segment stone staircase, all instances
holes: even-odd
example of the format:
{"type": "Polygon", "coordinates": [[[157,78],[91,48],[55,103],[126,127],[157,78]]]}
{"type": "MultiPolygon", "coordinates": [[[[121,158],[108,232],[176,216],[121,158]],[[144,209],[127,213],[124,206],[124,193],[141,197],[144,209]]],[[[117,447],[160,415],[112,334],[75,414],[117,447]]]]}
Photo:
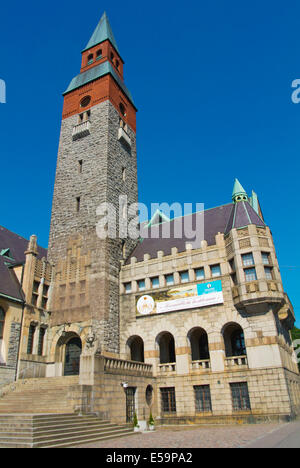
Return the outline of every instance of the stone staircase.
{"type": "Polygon", "coordinates": [[[64,413],[74,413],[80,401],[80,389],[78,376],[73,376],[69,377],[47,378],[37,378],[21,380],[1,388],[0,409],[0,413],[64,413]]]}
{"type": "Polygon", "coordinates": [[[126,425],[120,426],[103,420],[92,414],[78,415],[82,396],[82,388],[79,384],[79,376],[59,377],[20,380],[0,388],[0,448],[59,448],[75,446],[96,441],[131,435],[134,433],[132,428],[126,425]]]}
{"type": "Polygon", "coordinates": [[[73,414],[22,414],[0,414],[0,448],[65,448],[93,442],[132,435],[134,433],[131,427],[112,424],[108,421],[104,421],[93,415],[80,416],[73,414]]]}

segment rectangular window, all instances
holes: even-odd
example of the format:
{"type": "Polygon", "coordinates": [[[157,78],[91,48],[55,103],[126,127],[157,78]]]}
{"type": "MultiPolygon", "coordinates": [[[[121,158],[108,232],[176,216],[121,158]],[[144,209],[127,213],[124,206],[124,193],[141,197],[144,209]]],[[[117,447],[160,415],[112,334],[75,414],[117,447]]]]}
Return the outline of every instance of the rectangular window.
{"type": "Polygon", "coordinates": [[[131,283],[126,283],[124,284],[125,290],[126,293],[131,293],[132,289],[131,283]]]}
{"type": "Polygon", "coordinates": [[[181,283],[185,283],[189,282],[189,272],[187,271],[182,271],[184,272],[180,272],[180,279],[181,283]]]}
{"type": "Polygon", "coordinates": [[[44,328],[40,328],[39,334],[38,349],[38,355],[42,356],[43,354],[44,340],[46,329],[44,328]]]}
{"type": "Polygon", "coordinates": [[[218,263],[217,265],[213,265],[209,268],[211,268],[211,276],[213,277],[217,277],[221,275],[221,271],[220,266],[218,263]]]}
{"type": "Polygon", "coordinates": [[[249,395],[247,382],[240,382],[238,383],[232,383],[230,384],[232,397],[233,411],[247,411],[251,410],[249,395]]]}
{"type": "Polygon", "coordinates": [[[174,285],[174,275],[172,274],[168,274],[170,275],[166,275],[166,283],[168,286],[173,285],[174,285]]]}
{"type": "Polygon", "coordinates": [[[83,168],[83,162],[84,161],[80,160],[78,162],[78,173],[81,174],[82,174],[83,168]]]}
{"type": "Polygon", "coordinates": [[[256,273],[256,269],[254,268],[249,268],[244,270],[245,274],[245,281],[247,282],[256,281],[257,279],[256,273]]]}
{"type": "Polygon", "coordinates": [[[269,280],[273,280],[273,271],[271,270],[274,270],[270,267],[264,267],[266,279],[269,280]]]}
{"type": "Polygon", "coordinates": [[[80,200],[81,202],[80,197],[77,197],[76,200],[76,211],[79,212],[80,210],[80,200]]]}
{"type": "Polygon", "coordinates": [[[38,295],[33,293],[32,295],[32,299],[31,302],[33,306],[37,306],[38,299],[38,295]]]}
{"type": "Polygon", "coordinates": [[[205,275],[204,268],[199,268],[195,269],[195,272],[196,280],[200,280],[205,279],[205,275]]]}
{"type": "Polygon", "coordinates": [[[162,412],[165,413],[176,413],[176,402],[175,389],[174,387],[170,387],[168,388],[162,388],[160,389],[161,395],[161,404],[162,412]]]}
{"type": "Polygon", "coordinates": [[[265,265],[270,265],[270,254],[266,252],[263,252],[261,253],[262,257],[262,263],[265,265]]]}
{"type": "Polygon", "coordinates": [[[248,254],[243,254],[242,257],[242,261],[244,266],[250,266],[254,265],[254,261],[253,254],[251,253],[246,253],[248,254]]]}
{"type": "Polygon", "coordinates": [[[159,277],[153,277],[152,279],[151,277],[151,282],[152,288],[159,288],[159,277]]]}
{"type": "Polygon", "coordinates": [[[33,350],[33,344],[35,331],[36,327],[34,325],[30,325],[29,330],[28,337],[27,350],[27,354],[32,354],[33,350]]]}
{"type": "Polygon", "coordinates": [[[145,286],[145,280],[139,280],[138,283],[138,287],[139,291],[142,291],[146,289],[145,286]]]}
{"type": "Polygon", "coordinates": [[[199,386],[194,386],[195,405],[196,411],[197,412],[211,412],[212,410],[211,400],[210,387],[209,385],[203,385],[199,386]]]}

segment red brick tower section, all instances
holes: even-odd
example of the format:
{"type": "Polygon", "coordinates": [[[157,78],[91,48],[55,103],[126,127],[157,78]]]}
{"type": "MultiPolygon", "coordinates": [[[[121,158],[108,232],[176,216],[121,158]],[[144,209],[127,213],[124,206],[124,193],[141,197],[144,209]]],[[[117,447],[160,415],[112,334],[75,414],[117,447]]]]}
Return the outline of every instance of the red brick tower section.
{"type": "MultiPolygon", "coordinates": [[[[98,38],[94,32],[95,38],[91,45],[87,48],[82,52],[82,61],[80,73],[78,77],[78,83],[81,77],[85,80],[85,76],[90,75],[90,80],[94,76],[98,76],[99,72],[103,74],[98,78],[89,82],[83,86],[65,93],[64,97],[63,114],[62,118],[64,119],[88,110],[92,107],[104,101],[108,100],[112,103],[119,113],[124,122],[129,125],[134,132],[136,132],[136,108],[127,96],[128,90],[124,90],[124,83],[123,70],[124,62],[119,53],[116,47],[112,33],[108,34],[112,39],[108,38],[92,46],[92,44],[102,37],[98,34],[98,38]],[[101,64],[103,68],[102,72],[99,71],[101,64]],[[86,96],[91,99],[85,101],[86,96]]],[[[99,24],[104,28],[105,21],[108,21],[106,15],[104,14],[99,24]]]]}

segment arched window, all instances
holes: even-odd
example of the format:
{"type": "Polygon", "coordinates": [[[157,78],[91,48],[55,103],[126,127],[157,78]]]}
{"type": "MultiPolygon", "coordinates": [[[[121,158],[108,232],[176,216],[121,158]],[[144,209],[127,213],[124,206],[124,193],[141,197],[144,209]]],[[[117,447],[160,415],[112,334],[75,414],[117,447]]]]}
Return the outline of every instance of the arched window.
{"type": "Polygon", "coordinates": [[[191,347],[192,360],[195,361],[202,360],[206,360],[210,359],[209,351],[208,340],[207,334],[204,329],[198,327],[191,330],[188,335],[191,347]]]}
{"type": "Polygon", "coordinates": [[[96,60],[100,60],[102,57],[102,49],[99,49],[96,53],[96,60]]]}
{"type": "Polygon", "coordinates": [[[94,58],[93,54],[90,54],[88,57],[87,65],[88,64],[89,65],[93,63],[93,58],[94,58]]]}
{"type": "Polygon", "coordinates": [[[235,323],[228,323],[223,329],[223,335],[225,347],[225,351],[226,357],[241,356],[246,356],[246,349],[243,328],[242,330],[241,326],[235,323]]]}
{"type": "Polygon", "coordinates": [[[138,362],[144,362],[144,343],[141,337],[137,336],[131,336],[127,342],[127,346],[129,347],[130,353],[130,360],[138,362]]]}
{"type": "Polygon", "coordinates": [[[4,330],[5,322],[5,314],[4,310],[0,307],[0,339],[3,339],[4,330]]]}
{"type": "Polygon", "coordinates": [[[175,350],[175,343],[174,338],[172,334],[168,332],[162,332],[157,338],[157,342],[159,347],[160,363],[160,364],[171,363],[175,363],[176,361],[175,350]]]}

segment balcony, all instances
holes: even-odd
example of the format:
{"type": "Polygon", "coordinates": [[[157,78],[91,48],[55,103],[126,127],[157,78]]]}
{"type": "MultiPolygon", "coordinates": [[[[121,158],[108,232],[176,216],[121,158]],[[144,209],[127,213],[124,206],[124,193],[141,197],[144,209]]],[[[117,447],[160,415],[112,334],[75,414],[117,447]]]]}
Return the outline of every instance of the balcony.
{"type": "Polygon", "coordinates": [[[120,127],[118,131],[118,140],[122,143],[131,148],[131,140],[128,134],[124,129],[125,128],[120,127]]]}
{"type": "Polygon", "coordinates": [[[165,364],[160,364],[158,367],[160,375],[161,374],[167,374],[176,372],[176,363],[163,363],[165,364]]]}
{"type": "Polygon", "coordinates": [[[83,122],[82,122],[77,125],[74,128],[73,126],[72,139],[75,140],[84,137],[90,134],[90,121],[88,120],[83,122]]]}
{"type": "Polygon", "coordinates": [[[210,370],[210,360],[208,359],[204,360],[195,360],[191,362],[191,370],[194,371],[206,371],[210,370]]]}
{"type": "Polygon", "coordinates": [[[241,356],[237,356],[227,357],[225,359],[225,368],[229,370],[231,370],[239,368],[248,368],[248,362],[246,354],[241,356]]]}

